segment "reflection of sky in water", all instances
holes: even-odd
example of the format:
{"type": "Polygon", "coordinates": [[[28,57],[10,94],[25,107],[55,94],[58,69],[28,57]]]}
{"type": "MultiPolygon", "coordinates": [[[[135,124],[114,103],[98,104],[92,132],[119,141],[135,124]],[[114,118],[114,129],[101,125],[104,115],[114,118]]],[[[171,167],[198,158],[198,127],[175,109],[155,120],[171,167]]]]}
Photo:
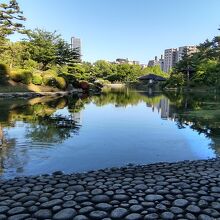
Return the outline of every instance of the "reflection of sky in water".
{"type": "MultiPolygon", "coordinates": [[[[85,109],[80,113],[76,113],[75,117],[80,117],[81,126],[79,132],[61,143],[52,143],[43,142],[43,138],[44,134],[42,134],[42,141],[34,141],[30,138],[25,138],[27,133],[31,128],[28,123],[17,122],[15,127],[6,129],[8,138],[16,138],[16,145],[8,150],[8,157],[4,160],[5,168],[5,176],[24,175],[37,174],[51,172],[58,170],[62,170],[66,172],[77,172],[108,167],[125,165],[129,163],[142,164],[146,163],[163,162],[161,161],[171,162],[183,160],[191,160],[215,157],[215,153],[209,146],[211,141],[204,136],[199,134],[188,127],[184,129],[178,129],[176,122],[169,120],[162,120],[160,114],[157,110],[153,112],[151,107],[147,107],[145,103],[142,102],[135,106],[117,107],[111,104],[99,107],[92,103],[85,105],[85,109]]],[[[68,108],[63,108],[52,115],[62,115],[69,116],[68,108]]]]}

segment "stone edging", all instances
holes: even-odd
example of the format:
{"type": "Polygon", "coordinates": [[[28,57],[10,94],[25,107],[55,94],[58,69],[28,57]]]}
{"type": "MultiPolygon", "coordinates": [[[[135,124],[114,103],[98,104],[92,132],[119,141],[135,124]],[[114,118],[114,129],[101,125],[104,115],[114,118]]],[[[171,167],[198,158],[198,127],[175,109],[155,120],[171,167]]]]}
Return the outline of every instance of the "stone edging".
{"type": "Polygon", "coordinates": [[[50,175],[46,175],[27,177],[21,177],[10,180],[0,180],[0,219],[18,220],[21,219],[50,219],[97,220],[112,220],[116,219],[135,220],[160,219],[197,219],[201,220],[220,219],[220,159],[211,159],[213,160],[187,161],[175,163],[160,163],[148,165],[106,169],[77,174],[64,174],[58,171],[50,175]]]}

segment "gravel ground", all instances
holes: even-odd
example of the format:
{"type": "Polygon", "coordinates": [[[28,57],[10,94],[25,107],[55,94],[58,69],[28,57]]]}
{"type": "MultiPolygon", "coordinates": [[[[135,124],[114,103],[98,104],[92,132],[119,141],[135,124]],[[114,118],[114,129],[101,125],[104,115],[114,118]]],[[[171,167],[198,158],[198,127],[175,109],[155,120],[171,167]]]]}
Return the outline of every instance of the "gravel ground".
{"type": "Polygon", "coordinates": [[[21,177],[10,180],[0,180],[0,219],[18,220],[23,219],[51,219],[94,220],[98,219],[107,220],[121,219],[130,220],[163,219],[197,219],[201,220],[220,219],[220,159],[211,159],[213,160],[188,161],[173,163],[160,163],[148,165],[136,166],[131,166],[93,171],[85,173],[66,175],[61,172],[56,172],[51,175],[46,175],[26,177],[21,177]]]}

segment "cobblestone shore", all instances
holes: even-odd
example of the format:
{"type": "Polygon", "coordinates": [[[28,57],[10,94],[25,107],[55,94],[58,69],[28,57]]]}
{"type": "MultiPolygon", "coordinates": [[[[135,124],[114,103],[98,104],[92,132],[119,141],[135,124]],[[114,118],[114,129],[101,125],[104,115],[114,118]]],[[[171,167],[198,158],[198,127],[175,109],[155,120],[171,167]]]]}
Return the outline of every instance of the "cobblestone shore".
{"type": "Polygon", "coordinates": [[[22,177],[11,180],[0,180],[0,219],[18,220],[23,219],[51,219],[60,220],[64,219],[79,220],[115,220],[113,219],[123,220],[174,219],[197,219],[201,220],[220,219],[220,159],[211,159],[213,160],[189,161],[174,163],[162,163],[140,166],[129,166],[121,168],[114,168],[78,174],[65,175],[61,172],[56,172],[51,175],[46,175],[30,177],[22,177]]]}

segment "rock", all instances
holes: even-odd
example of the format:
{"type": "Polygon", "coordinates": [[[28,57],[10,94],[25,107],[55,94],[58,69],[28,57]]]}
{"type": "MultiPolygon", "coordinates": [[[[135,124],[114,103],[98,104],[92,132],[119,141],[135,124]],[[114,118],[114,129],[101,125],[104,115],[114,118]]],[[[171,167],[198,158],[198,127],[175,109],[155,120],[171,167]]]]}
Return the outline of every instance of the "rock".
{"type": "Polygon", "coordinates": [[[220,193],[220,187],[211,187],[211,192],[218,193],[220,193]]]}
{"type": "Polygon", "coordinates": [[[188,205],[190,203],[185,199],[177,199],[173,202],[173,206],[182,207],[184,207],[188,205]]]}
{"type": "Polygon", "coordinates": [[[142,190],[143,191],[148,189],[147,185],[143,184],[139,184],[134,187],[134,188],[138,190],[142,190]]]}
{"type": "Polygon", "coordinates": [[[109,202],[110,200],[110,198],[106,195],[97,195],[91,198],[92,203],[93,202],[98,203],[109,202]]]}
{"type": "Polygon", "coordinates": [[[62,204],[64,202],[60,199],[54,199],[52,200],[51,200],[47,202],[41,204],[41,207],[44,208],[50,208],[56,205],[62,204]]]}
{"type": "Polygon", "coordinates": [[[198,220],[213,220],[213,218],[205,214],[201,214],[198,216],[198,220]]]}
{"type": "Polygon", "coordinates": [[[161,215],[161,217],[165,220],[170,220],[174,219],[175,215],[171,212],[163,212],[161,215]]]}
{"type": "Polygon", "coordinates": [[[191,213],[186,213],[185,217],[190,220],[196,220],[197,219],[195,215],[191,213]]]}
{"type": "Polygon", "coordinates": [[[218,202],[212,202],[211,205],[212,208],[215,209],[220,210],[220,203],[218,202]]]}
{"type": "Polygon", "coordinates": [[[61,171],[56,171],[52,173],[52,174],[56,176],[57,175],[63,175],[63,172],[61,171]]]}
{"type": "Polygon", "coordinates": [[[128,215],[125,217],[125,220],[141,220],[142,218],[143,217],[139,214],[137,213],[133,213],[128,215]]]}
{"type": "Polygon", "coordinates": [[[71,200],[69,201],[67,201],[63,203],[63,207],[65,208],[69,208],[74,207],[77,203],[75,201],[71,200]]]}
{"type": "Polygon", "coordinates": [[[95,209],[91,206],[88,206],[84,207],[79,210],[79,214],[86,214],[91,212],[95,209]]]}
{"type": "Polygon", "coordinates": [[[31,215],[27,214],[16,214],[18,215],[14,215],[7,218],[9,220],[23,220],[29,217],[31,215]]]}
{"type": "Polygon", "coordinates": [[[52,213],[51,210],[47,209],[41,209],[39,210],[35,213],[34,214],[35,217],[39,219],[48,219],[52,217],[52,213]]]}
{"type": "Polygon", "coordinates": [[[0,213],[3,214],[1,213],[6,213],[9,209],[9,207],[7,206],[0,206],[0,213]]]}
{"type": "Polygon", "coordinates": [[[81,192],[85,191],[84,187],[81,185],[72,185],[74,186],[70,186],[65,189],[69,191],[81,192]]]}
{"type": "Polygon", "coordinates": [[[96,205],[95,208],[96,208],[103,211],[108,211],[112,209],[112,205],[111,205],[107,203],[100,203],[96,205]]]}
{"type": "Polygon", "coordinates": [[[181,214],[185,211],[181,208],[177,207],[171,207],[170,210],[172,213],[177,214],[181,214]]]}
{"type": "Polygon", "coordinates": [[[17,207],[10,209],[8,212],[9,215],[14,215],[22,213],[26,210],[24,207],[17,207]]]}
{"type": "Polygon", "coordinates": [[[67,209],[63,209],[54,215],[53,218],[55,220],[64,220],[73,219],[74,215],[75,217],[77,213],[75,209],[71,208],[65,208],[67,209]]]}
{"type": "Polygon", "coordinates": [[[130,211],[133,212],[141,212],[143,210],[143,206],[139,205],[133,205],[130,207],[130,211]]]}
{"type": "Polygon", "coordinates": [[[154,194],[150,194],[146,196],[145,195],[145,200],[149,202],[158,201],[162,200],[165,198],[161,195],[154,194]]]}
{"type": "Polygon", "coordinates": [[[6,220],[7,218],[7,216],[3,214],[0,214],[0,220],[6,220]]]}
{"type": "Polygon", "coordinates": [[[91,191],[91,194],[94,195],[98,195],[103,193],[103,190],[99,189],[95,189],[91,191]]]}
{"type": "Polygon", "coordinates": [[[99,220],[100,218],[100,220],[106,217],[107,217],[107,212],[103,211],[98,211],[100,210],[96,211],[92,211],[89,215],[92,219],[96,219],[99,220]]]}
{"type": "Polygon", "coordinates": [[[75,216],[73,220],[89,220],[86,216],[82,215],[79,215],[75,216]]]}
{"type": "Polygon", "coordinates": [[[129,213],[127,209],[123,208],[115,208],[111,213],[111,215],[110,213],[111,218],[116,219],[121,219],[127,215],[129,213]]]}
{"type": "Polygon", "coordinates": [[[191,205],[187,206],[186,210],[192,213],[199,213],[201,210],[198,206],[194,205],[191,205]]]}
{"type": "Polygon", "coordinates": [[[153,213],[145,215],[144,220],[152,220],[159,219],[159,217],[157,213],[153,213]]]}
{"type": "Polygon", "coordinates": [[[203,212],[203,213],[211,216],[216,218],[219,217],[220,217],[220,213],[214,209],[210,208],[206,208],[208,209],[204,209],[203,212]]]}
{"type": "Polygon", "coordinates": [[[116,200],[121,201],[125,201],[129,200],[130,197],[128,195],[122,194],[115,194],[117,195],[113,195],[113,199],[116,200]]]}

